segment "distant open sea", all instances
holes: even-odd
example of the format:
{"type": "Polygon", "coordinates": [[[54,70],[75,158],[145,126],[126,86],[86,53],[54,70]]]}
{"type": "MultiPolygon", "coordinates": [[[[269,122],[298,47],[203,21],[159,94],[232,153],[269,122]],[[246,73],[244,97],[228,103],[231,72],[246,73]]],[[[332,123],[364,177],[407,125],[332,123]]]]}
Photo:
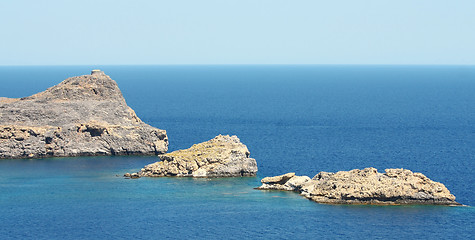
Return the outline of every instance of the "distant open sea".
{"type": "Polygon", "coordinates": [[[145,165],[157,161],[157,157],[130,156],[0,160],[0,239],[300,239],[474,239],[475,212],[474,207],[325,205],[310,201],[292,192],[260,191],[252,189],[259,186],[261,178],[291,172],[312,177],[320,171],[336,171],[375,166],[381,173],[387,168],[404,168],[423,173],[433,180],[444,183],[460,203],[475,207],[475,66],[361,66],[285,65],[185,66],[66,66],[0,67],[0,97],[24,97],[44,90],[72,76],[89,74],[93,68],[99,68],[116,80],[127,102],[144,122],[167,131],[170,143],[169,151],[185,148],[210,139],[219,134],[237,135],[248,147],[259,168],[258,177],[211,179],[172,178],[145,178],[130,180],[115,176],[138,170],[145,165]]]}

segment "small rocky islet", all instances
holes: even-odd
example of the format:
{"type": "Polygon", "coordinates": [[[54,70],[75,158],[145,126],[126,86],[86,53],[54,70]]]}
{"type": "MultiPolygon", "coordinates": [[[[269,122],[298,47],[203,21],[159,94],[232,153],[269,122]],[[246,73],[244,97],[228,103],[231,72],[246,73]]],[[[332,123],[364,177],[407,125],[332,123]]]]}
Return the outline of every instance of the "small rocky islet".
{"type": "MultiPolygon", "coordinates": [[[[68,78],[59,84],[39,93],[23,98],[0,98],[0,159],[79,156],[116,155],[158,155],[160,161],[147,165],[138,172],[125,174],[125,178],[154,177],[232,177],[255,176],[258,169],[256,160],[250,157],[250,152],[237,136],[220,135],[208,141],[194,145],[187,149],[166,153],[168,149],[168,139],[166,131],[151,126],[141,121],[132,109],[128,107],[116,82],[99,70],[93,70],[90,75],[86,75],[68,78]]],[[[333,173],[321,172],[311,178],[307,176],[296,176],[294,172],[262,179],[259,190],[275,190],[294,191],[309,199],[319,203],[336,204],[369,204],[390,205],[411,204],[460,205],[455,198],[443,184],[431,180],[422,174],[403,169],[386,169],[384,173],[378,173],[374,167],[333,173]]]]}
{"type": "Polygon", "coordinates": [[[333,204],[362,204],[385,205],[407,205],[412,204],[435,205],[447,205],[451,206],[462,205],[455,201],[455,196],[441,183],[433,181],[421,173],[415,173],[406,169],[386,169],[384,173],[380,173],[374,168],[365,168],[364,170],[356,169],[349,171],[340,171],[335,173],[325,172],[320,172],[312,178],[305,176],[296,176],[295,173],[288,173],[283,175],[272,177],[266,177],[261,180],[262,185],[255,189],[264,190],[273,190],[294,191],[307,198],[318,203],[333,204]]]}
{"type": "Polygon", "coordinates": [[[128,173],[123,176],[133,178],[144,177],[163,177],[167,176],[186,177],[230,177],[255,176],[258,170],[256,160],[249,157],[250,153],[246,145],[242,144],[237,136],[220,135],[208,141],[194,145],[188,149],[180,150],[165,154],[159,155],[160,161],[147,165],[138,172],[133,174],[128,173]]]}

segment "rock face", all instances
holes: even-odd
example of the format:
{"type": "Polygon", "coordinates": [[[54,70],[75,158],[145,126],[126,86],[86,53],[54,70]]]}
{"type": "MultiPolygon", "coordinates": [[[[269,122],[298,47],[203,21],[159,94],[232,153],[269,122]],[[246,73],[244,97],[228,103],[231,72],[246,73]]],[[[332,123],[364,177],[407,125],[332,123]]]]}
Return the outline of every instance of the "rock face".
{"type": "Polygon", "coordinates": [[[309,177],[305,176],[296,176],[295,173],[288,173],[283,175],[272,177],[267,177],[261,180],[262,181],[260,182],[265,183],[260,187],[257,189],[263,190],[267,189],[272,190],[296,191],[302,187],[304,183],[305,183],[311,180],[309,177]]]}
{"type": "MultiPolygon", "coordinates": [[[[257,171],[257,164],[255,159],[249,157],[250,153],[247,147],[241,143],[238,136],[220,135],[212,139],[202,143],[196,144],[188,149],[176,151],[159,156],[161,161],[145,166],[141,171],[137,173],[139,176],[154,177],[172,176],[183,177],[226,177],[249,176],[255,176],[257,171]]],[[[134,175],[132,174],[125,174],[126,177],[134,175]]]]}
{"type": "Polygon", "coordinates": [[[140,120],[132,109],[128,107],[116,82],[99,70],[93,70],[92,74],[69,78],[59,84],[44,91],[31,96],[18,99],[6,98],[0,98],[0,158],[62,157],[67,156],[106,155],[121,155],[138,154],[142,155],[163,154],[168,150],[168,142],[166,131],[149,126],[140,120]]]}
{"type": "Polygon", "coordinates": [[[387,205],[410,204],[454,205],[461,205],[455,201],[455,198],[443,184],[431,180],[421,173],[413,173],[412,171],[404,169],[386,169],[384,173],[378,173],[376,168],[366,168],[362,170],[357,169],[349,171],[341,171],[336,173],[320,172],[311,179],[305,176],[296,176],[292,173],[270,178],[265,178],[260,181],[264,184],[256,189],[265,190],[271,189],[278,190],[296,191],[307,198],[319,203],[338,204],[376,204],[387,205]]]}

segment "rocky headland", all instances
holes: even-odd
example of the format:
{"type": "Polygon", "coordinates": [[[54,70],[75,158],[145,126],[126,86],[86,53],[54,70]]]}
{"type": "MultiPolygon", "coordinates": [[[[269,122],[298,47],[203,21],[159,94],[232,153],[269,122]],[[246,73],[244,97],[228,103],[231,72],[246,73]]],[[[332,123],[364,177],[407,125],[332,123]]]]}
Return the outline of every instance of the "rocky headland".
{"type": "Polygon", "coordinates": [[[309,199],[319,203],[336,204],[365,204],[388,205],[415,204],[446,205],[461,205],[455,201],[455,196],[441,183],[432,181],[421,173],[415,173],[409,170],[403,169],[386,169],[384,173],[380,173],[374,168],[365,168],[364,170],[356,169],[349,171],[340,171],[335,173],[325,172],[320,172],[312,178],[305,176],[296,176],[295,173],[288,173],[283,175],[272,177],[266,177],[261,180],[262,186],[258,187],[259,190],[275,190],[294,191],[309,199]]]}
{"type": "Polygon", "coordinates": [[[241,143],[238,136],[220,135],[208,141],[194,145],[188,149],[180,150],[165,154],[159,155],[160,161],[148,165],[143,168],[137,173],[127,173],[123,176],[131,178],[148,177],[163,177],[167,176],[186,177],[230,177],[255,176],[257,171],[257,164],[255,159],[249,157],[250,153],[247,147],[241,143]]]}
{"type": "Polygon", "coordinates": [[[142,122],[132,109],[128,107],[116,82],[99,70],[93,70],[91,74],[69,78],[58,84],[42,92],[23,98],[0,98],[0,158],[29,158],[54,157],[104,155],[144,155],[163,154],[168,150],[168,139],[165,130],[160,130],[142,122]]]}

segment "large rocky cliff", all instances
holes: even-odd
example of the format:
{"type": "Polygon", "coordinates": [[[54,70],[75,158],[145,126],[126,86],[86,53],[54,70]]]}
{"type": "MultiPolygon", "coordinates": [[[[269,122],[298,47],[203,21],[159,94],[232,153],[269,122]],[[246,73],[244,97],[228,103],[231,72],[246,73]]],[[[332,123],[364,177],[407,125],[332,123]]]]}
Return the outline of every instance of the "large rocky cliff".
{"type": "Polygon", "coordinates": [[[168,139],[165,130],[161,130],[146,124],[140,120],[132,109],[128,107],[116,82],[99,70],[93,70],[91,75],[87,75],[68,78],[59,84],[44,91],[31,96],[17,99],[7,98],[0,98],[0,158],[26,158],[101,155],[128,155],[135,154],[141,155],[164,154],[168,148],[168,139]]]}

